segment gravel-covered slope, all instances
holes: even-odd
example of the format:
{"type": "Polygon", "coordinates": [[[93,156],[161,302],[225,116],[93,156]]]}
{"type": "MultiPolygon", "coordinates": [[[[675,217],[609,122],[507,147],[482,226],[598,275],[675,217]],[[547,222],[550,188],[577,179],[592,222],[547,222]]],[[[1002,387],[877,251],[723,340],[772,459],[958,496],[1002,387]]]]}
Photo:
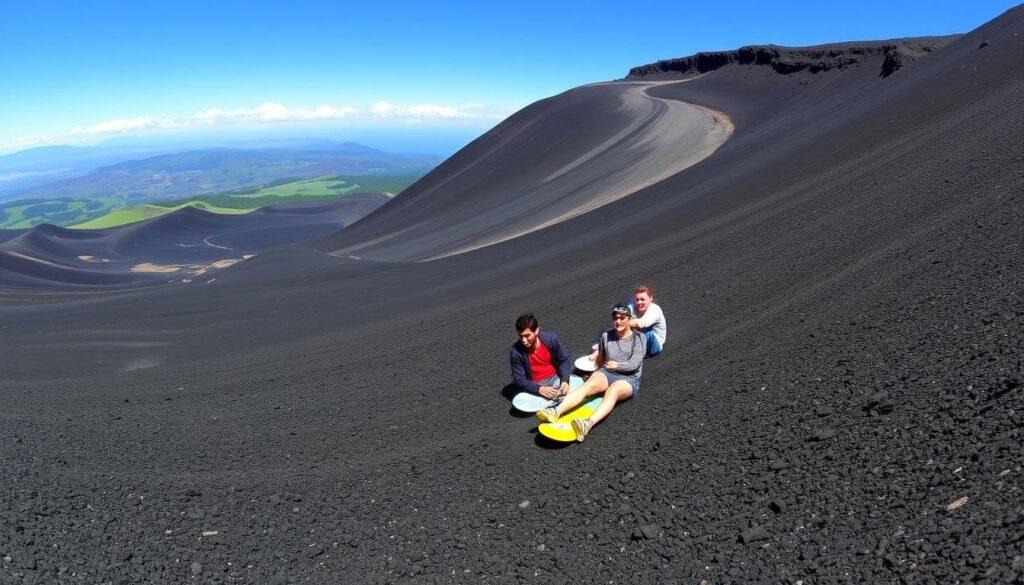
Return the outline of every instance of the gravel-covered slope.
{"type": "Polygon", "coordinates": [[[1024,316],[1024,174],[1021,116],[1024,14],[1018,9],[881,79],[873,67],[784,74],[726,67],[661,91],[720,109],[736,120],[736,134],[710,158],[666,181],[559,226],[445,260],[412,264],[345,261],[296,249],[263,254],[198,291],[157,290],[48,304],[6,303],[0,310],[3,333],[0,516],[0,576],[14,582],[682,582],[1021,582],[1024,578],[1024,509],[1021,504],[1024,316]],[[608,307],[639,280],[652,281],[672,326],[666,352],[646,365],[641,397],[617,409],[583,444],[554,449],[536,439],[533,420],[512,417],[502,394],[515,314],[529,308],[580,352],[606,324],[608,307]],[[629,246],[605,247],[612,225],[629,246]]]}

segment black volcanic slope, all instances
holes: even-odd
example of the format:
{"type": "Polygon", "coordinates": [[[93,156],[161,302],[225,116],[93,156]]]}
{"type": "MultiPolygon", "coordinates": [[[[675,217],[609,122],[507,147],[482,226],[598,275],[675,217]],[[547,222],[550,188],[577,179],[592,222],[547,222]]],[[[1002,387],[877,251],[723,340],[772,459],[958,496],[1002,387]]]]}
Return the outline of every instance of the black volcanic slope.
{"type": "MultiPolygon", "coordinates": [[[[1022,582],[1024,513],[1021,502],[1024,348],[1024,162],[1024,10],[1018,8],[882,77],[883,53],[868,51],[842,68],[781,74],[769,65],[728,64],[688,81],[647,89],[654,99],[685,101],[729,114],[736,131],[713,155],[677,174],[585,214],[498,244],[428,262],[408,262],[388,206],[316,246],[263,252],[201,287],[162,286],[112,295],[91,293],[37,301],[20,294],[0,306],[1,494],[0,575],[13,582],[645,582],[1022,582]],[[534,420],[511,417],[503,393],[513,317],[530,308],[578,352],[606,325],[608,307],[638,281],[652,281],[671,324],[666,352],[646,365],[641,396],[619,408],[581,444],[559,449],[536,440],[534,420]],[[361,261],[323,253],[361,245],[381,258],[361,261]],[[348,239],[357,227],[367,240],[348,239]]],[[[572,91],[533,106],[535,110],[575,101],[559,131],[586,153],[618,133],[625,121],[596,105],[619,97],[613,89],[572,91]]],[[[470,152],[486,152],[503,177],[529,173],[537,162],[522,148],[500,156],[505,128],[483,137],[424,180],[438,184],[473,172],[470,152]]],[[[435,225],[460,211],[443,189],[415,190],[443,203],[415,207],[422,221],[435,225]]],[[[459,247],[456,229],[435,240],[439,248],[459,247]]],[[[544,210],[515,220],[544,223],[544,210]]],[[[474,192],[489,198],[486,180],[474,192]]]]}
{"type": "Polygon", "coordinates": [[[227,260],[240,260],[265,249],[334,233],[361,218],[388,200],[384,194],[353,194],[341,199],[323,203],[267,206],[250,213],[237,215],[217,214],[189,207],[152,219],[112,228],[89,230],[68,229],[46,224],[25,230],[0,230],[0,290],[100,289],[185,279],[204,274],[211,263],[227,260]]]}
{"type": "Polygon", "coordinates": [[[392,261],[431,259],[475,249],[556,224],[626,196],[643,187],[673,175],[709,156],[732,132],[725,116],[678,100],[652,96],[650,83],[618,83],[584,86],[525,108],[452,157],[388,206],[381,208],[372,220],[353,227],[353,233],[330,237],[316,244],[338,255],[392,261]]]}

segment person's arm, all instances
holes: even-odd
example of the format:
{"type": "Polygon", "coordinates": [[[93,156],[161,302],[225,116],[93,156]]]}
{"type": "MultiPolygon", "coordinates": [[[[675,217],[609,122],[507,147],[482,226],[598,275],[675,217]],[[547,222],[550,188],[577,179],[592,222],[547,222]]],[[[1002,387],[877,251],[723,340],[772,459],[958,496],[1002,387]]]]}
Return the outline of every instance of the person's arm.
{"type": "Polygon", "coordinates": [[[558,375],[561,382],[568,384],[571,376],[572,366],[569,355],[558,337],[554,335],[554,343],[555,347],[553,352],[553,357],[558,375]]]}
{"type": "Polygon", "coordinates": [[[656,322],[662,318],[663,314],[659,306],[652,304],[641,318],[631,319],[631,327],[640,328],[647,328],[653,326],[656,322]]]}
{"type": "Polygon", "coordinates": [[[646,336],[638,331],[633,331],[633,343],[639,345],[639,349],[633,351],[631,357],[627,360],[618,362],[615,371],[620,372],[632,372],[640,368],[644,359],[646,351],[646,336]]]}
{"type": "Polygon", "coordinates": [[[602,334],[597,343],[596,355],[594,360],[597,368],[599,369],[604,366],[606,359],[606,347],[607,333],[602,333],[602,334]]]}
{"type": "Polygon", "coordinates": [[[513,383],[520,387],[521,390],[535,393],[539,393],[540,385],[527,377],[522,355],[513,348],[510,351],[510,361],[513,383]]]}

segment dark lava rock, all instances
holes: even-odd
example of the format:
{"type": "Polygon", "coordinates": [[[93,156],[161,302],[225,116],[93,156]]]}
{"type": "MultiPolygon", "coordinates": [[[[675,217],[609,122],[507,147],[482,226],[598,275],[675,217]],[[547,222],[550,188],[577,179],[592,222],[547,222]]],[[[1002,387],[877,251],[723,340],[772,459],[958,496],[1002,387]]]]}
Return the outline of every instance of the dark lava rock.
{"type": "Polygon", "coordinates": [[[786,468],[789,464],[784,460],[780,459],[776,459],[769,462],[769,468],[773,470],[778,471],[786,468]]]}
{"type": "Polygon", "coordinates": [[[769,507],[773,512],[777,514],[783,513],[788,509],[783,501],[779,499],[775,499],[770,502],[769,507]]]}
{"type": "Polygon", "coordinates": [[[873,409],[870,413],[881,415],[887,415],[892,413],[894,409],[894,405],[890,403],[884,403],[877,406],[877,408],[873,409]]]}
{"type": "Polygon", "coordinates": [[[872,416],[892,414],[894,408],[893,404],[888,400],[889,394],[885,389],[872,395],[864,405],[862,410],[872,416]]]}
{"type": "Polygon", "coordinates": [[[656,527],[648,524],[649,525],[641,525],[634,529],[632,536],[633,540],[649,540],[654,539],[658,536],[658,531],[656,527]]]}
{"type": "Polygon", "coordinates": [[[825,441],[834,438],[838,434],[836,430],[831,428],[827,428],[823,429],[819,429],[814,431],[811,436],[811,441],[825,441]]]}
{"type": "Polygon", "coordinates": [[[1021,384],[1019,380],[1015,378],[1004,378],[1000,383],[998,388],[987,396],[986,397],[986,401],[996,400],[1003,397],[1003,396],[1016,389],[1021,387],[1021,384]]]}
{"type": "Polygon", "coordinates": [[[865,405],[865,409],[873,408],[878,405],[884,401],[890,396],[887,390],[882,390],[869,397],[867,404],[865,405]]]}
{"type": "Polygon", "coordinates": [[[741,532],[739,538],[739,543],[748,544],[759,541],[768,540],[770,536],[767,530],[761,526],[755,526],[746,529],[741,532]]]}
{"type": "Polygon", "coordinates": [[[969,561],[972,566],[976,566],[982,563],[984,559],[986,551],[985,548],[978,545],[971,545],[967,547],[967,552],[969,556],[969,561]]]}

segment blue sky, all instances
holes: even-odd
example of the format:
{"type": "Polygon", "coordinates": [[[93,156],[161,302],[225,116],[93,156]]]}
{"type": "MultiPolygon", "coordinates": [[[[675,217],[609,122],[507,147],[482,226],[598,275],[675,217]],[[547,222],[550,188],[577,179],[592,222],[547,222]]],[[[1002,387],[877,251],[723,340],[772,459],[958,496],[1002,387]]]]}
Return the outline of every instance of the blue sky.
{"type": "Polygon", "coordinates": [[[992,0],[911,2],[865,0],[857,3],[783,2],[707,2],[446,2],[211,2],[63,2],[0,0],[0,153],[46,143],[86,143],[112,137],[260,132],[291,136],[402,132],[472,137],[527,103],[584,83],[620,77],[633,65],[699,52],[763,43],[791,45],[966,32],[1016,4],[992,0]]]}

